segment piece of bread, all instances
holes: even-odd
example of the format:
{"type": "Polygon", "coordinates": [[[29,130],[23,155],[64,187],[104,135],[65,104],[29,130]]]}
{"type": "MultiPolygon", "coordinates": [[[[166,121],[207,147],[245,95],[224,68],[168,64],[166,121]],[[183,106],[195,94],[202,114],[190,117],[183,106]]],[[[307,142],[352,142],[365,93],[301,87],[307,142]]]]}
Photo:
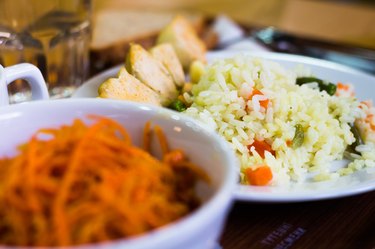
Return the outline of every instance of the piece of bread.
{"type": "Polygon", "coordinates": [[[126,100],[143,103],[147,103],[159,106],[161,105],[159,95],[127,72],[124,66],[119,70],[118,78],[110,78],[101,84],[98,89],[98,93],[99,97],[103,98],[107,98],[121,100],[126,100]]]}
{"type": "Polygon", "coordinates": [[[187,70],[189,69],[191,63],[196,60],[206,61],[206,47],[202,40],[198,36],[188,19],[181,15],[177,15],[159,34],[157,40],[157,44],[169,43],[173,46],[180,61],[184,68],[187,70]]]}
{"type": "Polygon", "coordinates": [[[177,89],[167,69],[146,50],[138,44],[131,44],[128,54],[127,54],[125,66],[129,73],[145,84],[160,95],[161,99],[161,104],[165,106],[169,105],[172,101],[176,99],[178,95],[177,89]]]}
{"type": "Polygon", "coordinates": [[[97,72],[123,62],[131,42],[135,42],[141,45],[147,49],[155,45],[156,38],[159,33],[167,24],[171,22],[176,14],[181,14],[187,18],[193,26],[197,33],[201,33],[205,29],[206,21],[203,15],[195,12],[166,11],[131,9],[104,9],[97,12],[93,17],[93,22],[92,39],[90,47],[90,52],[91,59],[97,63],[91,65],[91,71],[97,72]]]}
{"type": "Polygon", "coordinates": [[[179,60],[175,51],[171,44],[167,43],[163,43],[155,46],[151,48],[150,52],[154,58],[161,62],[165,67],[168,71],[172,78],[176,86],[180,88],[184,85],[185,81],[185,76],[182,65],[179,60]]]}

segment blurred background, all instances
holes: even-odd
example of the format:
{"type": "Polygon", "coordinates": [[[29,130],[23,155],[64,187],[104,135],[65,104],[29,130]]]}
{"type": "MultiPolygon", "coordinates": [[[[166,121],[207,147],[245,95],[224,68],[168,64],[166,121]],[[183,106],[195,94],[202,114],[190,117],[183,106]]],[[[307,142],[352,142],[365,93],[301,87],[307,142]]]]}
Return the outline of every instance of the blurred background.
{"type": "MultiPolygon", "coordinates": [[[[30,62],[37,66],[42,72],[48,85],[51,96],[58,98],[70,96],[78,86],[90,77],[123,62],[131,42],[136,42],[147,48],[152,47],[158,34],[177,14],[182,14],[189,19],[209,50],[236,49],[269,51],[305,55],[341,63],[371,73],[375,75],[375,0],[68,0],[0,0],[0,64],[7,66],[22,62],[30,62]]],[[[20,80],[8,87],[16,102],[26,101],[30,96],[27,83],[20,80]]]]}
{"type": "MultiPolygon", "coordinates": [[[[177,12],[186,11],[211,50],[227,48],[231,43],[238,42],[239,39],[228,40],[223,44],[210,29],[210,22],[215,22],[218,16],[224,15],[244,30],[242,38],[251,38],[264,48],[271,51],[305,55],[333,61],[375,74],[375,0],[369,0],[160,0],[156,1],[150,0],[93,0],[93,39],[91,44],[94,72],[120,62],[126,52],[123,45],[131,41],[139,42],[145,46],[152,43],[152,38],[177,12]]],[[[259,46],[249,48],[257,50],[259,46]]],[[[226,30],[219,35],[225,35],[226,30]]]]}
{"type": "MultiPolygon", "coordinates": [[[[241,24],[253,27],[262,27],[273,26],[285,31],[323,40],[328,41],[337,42],[375,49],[375,0],[160,0],[156,1],[152,0],[94,0],[94,13],[107,8],[128,9],[151,9],[154,11],[163,11],[167,10],[172,11],[182,9],[196,11],[212,17],[218,14],[225,14],[241,24]]],[[[128,24],[118,24],[126,26],[128,24]]]]}

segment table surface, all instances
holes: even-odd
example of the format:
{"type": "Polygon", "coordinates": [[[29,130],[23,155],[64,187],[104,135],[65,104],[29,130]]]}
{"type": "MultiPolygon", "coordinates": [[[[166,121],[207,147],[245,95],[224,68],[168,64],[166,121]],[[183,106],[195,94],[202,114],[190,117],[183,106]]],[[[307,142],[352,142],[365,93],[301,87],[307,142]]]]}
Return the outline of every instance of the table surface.
{"type": "Polygon", "coordinates": [[[228,218],[226,226],[221,238],[220,244],[225,249],[273,248],[277,249],[294,248],[314,249],[317,248],[323,249],[348,248],[375,249],[375,191],[361,195],[331,200],[298,203],[278,204],[259,204],[240,202],[236,202],[233,207],[228,218]]]}

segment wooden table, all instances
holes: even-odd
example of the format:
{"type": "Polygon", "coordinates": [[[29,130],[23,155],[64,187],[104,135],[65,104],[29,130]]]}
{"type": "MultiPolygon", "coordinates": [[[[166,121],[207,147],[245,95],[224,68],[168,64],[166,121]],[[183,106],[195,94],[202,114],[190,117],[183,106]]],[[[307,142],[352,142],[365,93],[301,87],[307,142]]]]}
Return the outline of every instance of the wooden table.
{"type": "Polygon", "coordinates": [[[240,202],[236,202],[233,207],[228,218],[226,226],[221,239],[221,246],[225,249],[255,249],[260,248],[269,249],[273,248],[278,249],[294,248],[313,249],[333,249],[337,248],[344,249],[375,249],[375,191],[357,196],[329,200],[299,203],[279,204],[260,204],[240,202]]]}

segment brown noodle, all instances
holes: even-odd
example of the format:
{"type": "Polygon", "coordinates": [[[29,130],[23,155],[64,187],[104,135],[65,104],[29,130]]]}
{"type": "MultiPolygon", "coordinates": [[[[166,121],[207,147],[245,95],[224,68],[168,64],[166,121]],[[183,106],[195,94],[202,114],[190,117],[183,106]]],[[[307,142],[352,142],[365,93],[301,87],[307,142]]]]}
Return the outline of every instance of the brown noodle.
{"type": "MultiPolygon", "coordinates": [[[[77,119],[69,126],[65,125],[57,129],[41,129],[25,144],[19,147],[20,153],[13,158],[0,158],[0,244],[18,246],[65,246],[101,242],[141,234],[169,223],[189,213],[200,204],[194,190],[195,183],[200,179],[208,180],[204,172],[189,161],[181,150],[169,150],[165,136],[157,125],[154,129],[162,147],[163,159],[159,161],[146,151],[132,145],[126,130],[118,123],[110,119],[96,117],[95,123],[89,126],[77,119]]],[[[150,149],[152,129],[149,123],[144,128],[144,148],[150,149]]]]}

